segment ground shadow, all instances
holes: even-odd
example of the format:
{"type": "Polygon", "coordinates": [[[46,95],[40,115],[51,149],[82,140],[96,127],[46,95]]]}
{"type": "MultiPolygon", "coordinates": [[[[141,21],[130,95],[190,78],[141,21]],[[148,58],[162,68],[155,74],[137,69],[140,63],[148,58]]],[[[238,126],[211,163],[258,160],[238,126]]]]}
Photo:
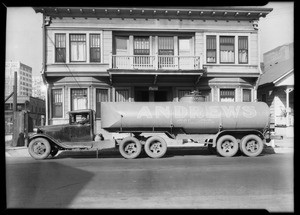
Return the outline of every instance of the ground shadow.
{"type": "Polygon", "coordinates": [[[9,209],[14,208],[68,208],[69,204],[73,201],[80,192],[90,181],[94,175],[93,173],[59,163],[55,162],[39,161],[40,162],[24,163],[18,163],[18,165],[13,165],[7,166],[6,171],[7,181],[6,185],[7,195],[7,206],[9,209]]]}

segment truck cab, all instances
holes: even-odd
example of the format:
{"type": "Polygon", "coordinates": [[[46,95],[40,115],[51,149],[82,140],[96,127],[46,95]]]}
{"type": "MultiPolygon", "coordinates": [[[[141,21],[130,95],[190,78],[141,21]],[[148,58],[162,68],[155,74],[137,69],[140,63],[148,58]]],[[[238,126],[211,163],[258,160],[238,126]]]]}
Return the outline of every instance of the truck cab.
{"type": "MultiPolygon", "coordinates": [[[[29,142],[28,149],[31,156],[36,159],[45,159],[50,155],[55,156],[59,150],[86,149],[96,148],[96,145],[100,143],[99,141],[94,141],[96,136],[94,133],[94,127],[95,111],[90,109],[85,109],[81,110],[77,110],[68,112],[69,118],[69,123],[65,124],[57,125],[42,126],[35,129],[35,134],[29,137],[29,142]]],[[[101,140],[101,137],[99,137],[95,139],[101,140]]]]}

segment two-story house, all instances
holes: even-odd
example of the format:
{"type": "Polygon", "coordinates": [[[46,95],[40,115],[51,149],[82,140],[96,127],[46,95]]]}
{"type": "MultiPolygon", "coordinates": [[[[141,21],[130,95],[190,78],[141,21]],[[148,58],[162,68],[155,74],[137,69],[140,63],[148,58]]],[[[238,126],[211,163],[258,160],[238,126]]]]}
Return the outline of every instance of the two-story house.
{"type": "Polygon", "coordinates": [[[48,89],[46,101],[47,105],[47,123],[52,124],[66,123],[68,119],[66,113],[71,110],[89,108],[96,110],[98,129],[101,124],[100,110],[102,101],[130,102],[149,101],[177,101],[188,92],[196,90],[205,95],[206,101],[254,101],[256,97],[256,90],[257,80],[260,75],[258,21],[260,17],[265,17],[273,9],[256,7],[162,8],[141,7],[137,8],[114,7],[100,8],[92,7],[88,8],[60,7],[35,7],[34,10],[43,14],[44,22],[43,28],[44,32],[44,69],[42,73],[48,89]]]}

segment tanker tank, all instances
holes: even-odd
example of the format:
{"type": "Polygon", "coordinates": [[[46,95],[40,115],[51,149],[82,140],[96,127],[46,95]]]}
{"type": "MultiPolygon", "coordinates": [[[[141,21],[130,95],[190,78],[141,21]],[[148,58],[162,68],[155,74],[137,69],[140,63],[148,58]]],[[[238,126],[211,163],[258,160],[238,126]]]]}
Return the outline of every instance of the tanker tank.
{"type": "Polygon", "coordinates": [[[266,103],[260,102],[175,102],[106,102],[102,102],[101,107],[101,127],[106,130],[112,132],[122,131],[122,129],[130,130],[134,131],[134,129],[139,128],[150,131],[155,128],[162,130],[164,129],[174,128],[181,129],[188,134],[213,134],[218,132],[220,127],[224,130],[249,129],[253,129],[262,130],[268,125],[270,112],[266,103]]]}

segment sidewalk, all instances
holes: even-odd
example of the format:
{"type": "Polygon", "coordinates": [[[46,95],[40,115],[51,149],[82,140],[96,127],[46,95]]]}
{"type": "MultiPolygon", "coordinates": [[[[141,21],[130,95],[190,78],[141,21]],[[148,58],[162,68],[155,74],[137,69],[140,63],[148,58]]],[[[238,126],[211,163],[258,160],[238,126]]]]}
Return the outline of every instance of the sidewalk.
{"type": "MultiPolygon", "coordinates": [[[[285,138],[281,140],[274,140],[274,143],[275,147],[273,147],[269,144],[264,146],[263,154],[270,154],[293,153],[294,151],[294,138],[285,138]]],[[[87,157],[95,157],[97,156],[97,152],[96,150],[90,151],[85,150],[83,151],[61,151],[55,156],[60,157],[82,157],[80,156],[87,157]]],[[[6,150],[5,148],[6,153],[6,157],[31,157],[28,152],[28,148],[24,146],[20,147],[16,147],[6,146],[6,150]]],[[[183,147],[177,147],[173,146],[169,147],[168,151],[184,151],[187,153],[194,153],[198,151],[199,150],[201,150],[201,153],[197,153],[201,155],[208,154],[210,154],[206,147],[196,146],[198,147],[188,146],[187,145],[183,147]]],[[[100,150],[98,151],[100,159],[103,156],[107,157],[111,155],[118,156],[119,154],[118,150],[114,148],[115,149],[106,149],[100,150]]]]}

